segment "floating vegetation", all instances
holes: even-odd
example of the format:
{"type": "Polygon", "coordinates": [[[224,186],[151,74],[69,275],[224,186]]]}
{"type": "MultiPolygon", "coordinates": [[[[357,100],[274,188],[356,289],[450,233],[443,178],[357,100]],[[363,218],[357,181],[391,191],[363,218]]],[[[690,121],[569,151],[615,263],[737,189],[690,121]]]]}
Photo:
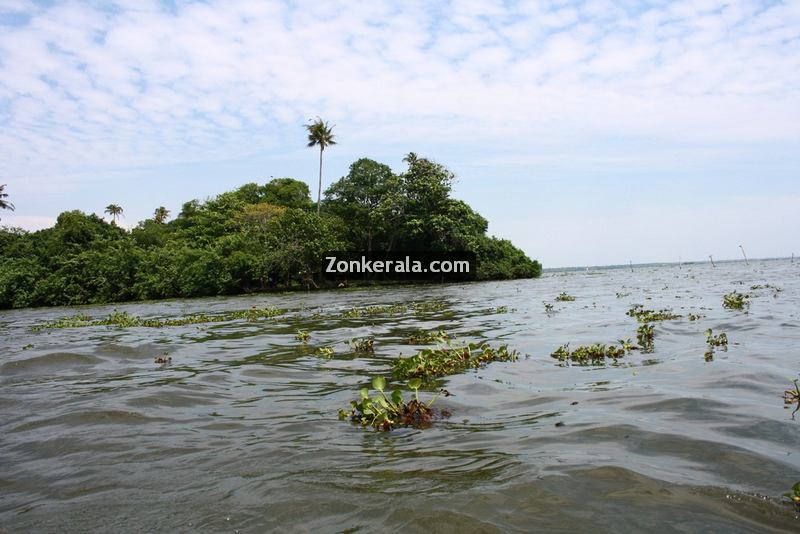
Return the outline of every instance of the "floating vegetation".
{"type": "Polygon", "coordinates": [[[645,309],[640,303],[630,308],[626,314],[637,319],[641,323],[647,323],[655,321],[674,320],[682,317],[673,313],[668,309],[664,309],[657,311],[645,309]]]}
{"type": "Polygon", "coordinates": [[[620,346],[600,344],[596,344],[578,347],[571,352],[569,348],[569,343],[561,346],[552,353],[551,357],[555,358],[561,361],[569,360],[583,364],[600,362],[608,358],[616,360],[616,359],[624,356],[628,351],[624,347],[620,346]]]}
{"type": "Polygon", "coordinates": [[[707,329],[705,332],[707,338],[707,342],[710,347],[727,347],[728,343],[727,335],[724,332],[717,335],[713,335],[712,329],[707,329]]]}
{"type": "Polygon", "coordinates": [[[446,308],[447,304],[441,301],[429,301],[425,302],[419,302],[408,305],[401,303],[382,305],[376,305],[350,308],[351,309],[340,314],[341,318],[359,318],[383,315],[397,315],[412,311],[416,313],[431,313],[440,311],[446,308]]]}
{"type": "MultiPolygon", "coordinates": [[[[366,388],[360,389],[360,399],[351,401],[351,411],[339,410],[339,420],[349,419],[365,427],[369,426],[381,431],[389,431],[398,426],[409,426],[418,428],[430,426],[435,417],[432,405],[440,395],[438,394],[425,404],[419,400],[419,390],[422,384],[421,379],[410,379],[407,384],[408,388],[414,390],[414,398],[408,401],[404,399],[403,394],[399,389],[395,389],[390,396],[385,395],[386,381],[383,377],[374,377],[372,381],[372,388],[378,393],[370,396],[370,391],[366,388]]],[[[440,415],[444,417],[449,416],[448,412],[442,411],[440,415]]]]}
{"type": "Polygon", "coordinates": [[[555,299],[556,302],[567,302],[574,301],[577,299],[573,296],[572,296],[565,292],[561,292],[555,299]]]}
{"type": "Polygon", "coordinates": [[[778,293],[782,291],[782,289],[776,286],[767,283],[767,284],[760,285],[762,284],[752,285],[750,289],[753,290],[766,289],[770,289],[774,291],[776,293],[778,293]]]}
{"type": "Polygon", "coordinates": [[[704,316],[696,314],[691,314],[691,313],[687,316],[690,322],[691,321],[696,321],[703,317],[705,317],[704,316]]]}
{"type": "Polygon", "coordinates": [[[351,348],[356,352],[361,353],[374,353],[374,338],[367,338],[357,339],[355,338],[350,341],[351,348]]]}
{"type": "Polygon", "coordinates": [[[784,495],[789,498],[790,501],[797,506],[800,507],[800,482],[795,483],[790,492],[788,492],[784,495]]]}
{"type": "Polygon", "coordinates": [[[646,353],[653,352],[654,348],[654,326],[649,323],[643,323],[637,330],[637,340],[642,351],[646,353]]]}
{"type": "Polygon", "coordinates": [[[798,386],[798,379],[793,380],[794,385],[794,389],[789,389],[784,392],[784,403],[788,406],[793,404],[797,405],[793,413],[793,416],[800,408],[800,386],[798,386]]]}
{"type": "Polygon", "coordinates": [[[543,301],[544,306],[545,310],[545,313],[549,315],[555,313],[556,313],[556,311],[554,305],[550,303],[543,301]]]}
{"type": "Polygon", "coordinates": [[[452,346],[448,344],[442,347],[421,349],[417,354],[409,357],[401,357],[395,360],[392,367],[393,375],[400,379],[419,378],[430,378],[458,373],[467,369],[475,369],[494,361],[514,361],[518,359],[518,352],[509,350],[505,344],[495,349],[484,343],[471,343],[463,346],[452,346]]]}
{"type": "Polygon", "coordinates": [[[330,358],[334,356],[335,352],[332,346],[325,346],[324,347],[320,347],[316,349],[315,354],[320,357],[325,358],[330,358]]]}
{"type": "Polygon", "coordinates": [[[154,358],[154,363],[157,364],[162,364],[162,365],[171,363],[172,359],[166,352],[162,356],[158,356],[154,358]]]}
{"type": "Polygon", "coordinates": [[[303,343],[307,343],[308,342],[310,338],[310,334],[306,331],[300,330],[298,330],[296,336],[295,334],[295,339],[303,343]]]}
{"type": "Polygon", "coordinates": [[[155,319],[146,319],[123,312],[114,312],[105,318],[93,320],[89,315],[78,315],[61,318],[53,322],[35,326],[35,330],[58,328],[69,328],[99,326],[114,326],[122,328],[143,327],[156,328],[191,325],[196,324],[224,322],[243,319],[253,322],[262,319],[270,318],[284,314],[288,310],[271,307],[265,308],[254,307],[249,309],[229,312],[220,314],[197,314],[179,318],[161,320],[155,319]]]}
{"type": "Polygon", "coordinates": [[[740,310],[744,310],[749,307],[749,295],[744,294],[734,291],[723,296],[723,307],[729,309],[740,310]]]}
{"type": "Polygon", "coordinates": [[[499,306],[493,310],[493,313],[497,314],[501,314],[508,313],[509,309],[508,306],[499,306]]]}
{"type": "Polygon", "coordinates": [[[29,343],[22,347],[22,350],[29,350],[34,348],[34,345],[29,343]]]}
{"type": "Polygon", "coordinates": [[[450,339],[450,335],[446,331],[442,330],[428,332],[420,330],[406,339],[406,342],[410,344],[428,344],[440,342],[445,342],[450,339]]]}
{"type": "Polygon", "coordinates": [[[616,298],[623,298],[629,296],[630,294],[629,292],[625,293],[621,292],[616,292],[616,298]]]}

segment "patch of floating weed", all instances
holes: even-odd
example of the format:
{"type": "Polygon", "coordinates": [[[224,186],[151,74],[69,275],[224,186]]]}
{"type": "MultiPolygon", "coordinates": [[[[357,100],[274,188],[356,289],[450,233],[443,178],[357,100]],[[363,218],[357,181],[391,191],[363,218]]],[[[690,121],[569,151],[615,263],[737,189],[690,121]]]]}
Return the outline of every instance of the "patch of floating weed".
{"type": "MultiPolygon", "coordinates": [[[[385,392],[386,380],[382,377],[374,377],[372,381],[372,388],[378,393],[372,396],[367,388],[362,388],[359,393],[361,399],[350,401],[351,411],[339,410],[339,420],[349,419],[365,427],[370,426],[380,431],[388,431],[400,426],[422,428],[430,426],[436,416],[432,407],[439,394],[426,403],[420,401],[418,391],[422,384],[421,379],[410,379],[407,384],[408,388],[414,390],[414,398],[406,402],[401,390],[395,389],[388,397],[385,392]]],[[[445,418],[451,414],[443,410],[440,415],[445,418]]]]}
{"type": "Polygon", "coordinates": [[[793,380],[794,389],[789,389],[784,392],[784,403],[788,406],[793,404],[797,405],[792,415],[794,415],[800,408],[800,386],[798,386],[798,379],[793,380]]]}
{"type": "Polygon", "coordinates": [[[728,309],[739,310],[746,310],[749,306],[749,295],[740,293],[734,290],[734,291],[723,296],[723,307],[728,309]]]}
{"type": "Polygon", "coordinates": [[[550,356],[563,362],[569,360],[580,364],[595,363],[609,359],[617,359],[624,356],[628,351],[622,346],[599,344],[580,346],[570,352],[569,343],[561,346],[552,353],[550,356]]]}
{"type": "Polygon", "coordinates": [[[56,321],[35,326],[36,330],[46,329],[100,326],[114,326],[122,328],[142,327],[157,328],[198,324],[224,322],[243,319],[253,322],[267,318],[271,318],[286,313],[286,310],[271,307],[265,308],[254,308],[218,314],[196,314],[180,318],[160,320],[156,319],[146,319],[123,312],[113,312],[105,318],[93,320],[89,315],[79,315],[62,318],[56,321]]]}
{"type": "Polygon", "coordinates": [[[727,347],[728,343],[727,335],[723,332],[714,336],[712,329],[707,329],[705,332],[707,340],[708,345],[711,347],[727,347]]]}
{"type": "Polygon", "coordinates": [[[298,330],[296,336],[295,334],[295,339],[303,343],[307,343],[308,342],[310,338],[310,334],[306,331],[300,330],[298,330]]]}
{"type": "Polygon", "coordinates": [[[440,342],[445,342],[450,339],[450,334],[443,330],[429,332],[425,331],[419,331],[413,334],[406,339],[406,342],[410,344],[428,344],[440,342]]]}
{"type": "Polygon", "coordinates": [[[768,284],[761,284],[753,285],[749,288],[752,290],[766,289],[770,289],[774,291],[776,293],[778,293],[782,291],[782,289],[776,286],[766,283],[768,284]]]}
{"type": "Polygon", "coordinates": [[[316,348],[315,355],[324,358],[332,358],[335,353],[333,347],[329,346],[325,346],[316,348]]]}
{"type": "Polygon", "coordinates": [[[355,339],[355,338],[350,341],[351,348],[356,352],[361,353],[374,353],[374,338],[369,338],[355,339]]]}
{"type": "Polygon", "coordinates": [[[687,316],[689,321],[696,321],[703,317],[705,317],[704,316],[696,314],[691,314],[691,313],[687,316]]]}
{"type": "Polygon", "coordinates": [[[553,314],[557,312],[554,305],[545,301],[543,301],[544,308],[547,315],[549,315],[553,314]]]}
{"type": "Polygon", "coordinates": [[[622,298],[626,297],[630,295],[630,293],[616,292],[616,298],[622,298]]]}
{"type": "Polygon", "coordinates": [[[556,298],[555,296],[555,301],[558,302],[566,302],[575,301],[576,297],[572,296],[565,292],[561,292],[556,298]]]}
{"type": "Polygon", "coordinates": [[[22,347],[22,350],[29,350],[34,348],[34,345],[29,343],[22,347]]]}
{"type": "Polygon", "coordinates": [[[163,355],[155,357],[154,359],[154,363],[157,364],[166,365],[171,363],[172,362],[172,358],[167,354],[169,353],[164,353],[163,355]]]}
{"type": "Polygon", "coordinates": [[[404,304],[392,304],[388,305],[379,305],[356,307],[342,313],[341,318],[360,318],[381,315],[395,315],[404,313],[408,311],[408,307],[404,304]]]}
{"type": "Polygon", "coordinates": [[[506,345],[502,345],[495,349],[484,343],[472,343],[460,346],[452,346],[448,344],[440,347],[421,349],[415,355],[408,357],[401,357],[395,360],[392,367],[393,375],[399,379],[420,378],[431,378],[454,374],[467,369],[475,369],[494,361],[514,361],[518,359],[517,351],[509,351],[506,345]]]}
{"type": "Polygon", "coordinates": [[[411,308],[417,313],[432,313],[442,311],[447,308],[447,304],[442,301],[429,301],[425,302],[412,303],[411,308]]]}
{"type": "Polygon", "coordinates": [[[498,314],[502,314],[510,312],[508,306],[498,306],[500,307],[496,307],[493,311],[493,313],[498,314]]]}
{"type": "Polygon", "coordinates": [[[793,486],[790,492],[785,493],[784,496],[789,498],[792,503],[800,509],[800,482],[796,482],[793,486]]]}
{"type": "Polygon", "coordinates": [[[647,323],[655,321],[673,320],[681,318],[681,316],[673,313],[668,309],[663,309],[658,311],[645,309],[640,303],[630,308],[626,313],[628,316],[636,318],[641,323],[647,323]]]}
{"type": "Polygon", "coordinates": [[[647,353],[653,352],[654,348],[654,326],[649,323],[643,323],[637,330],[637,340],[641,348],[642,352],[647,353]]]}

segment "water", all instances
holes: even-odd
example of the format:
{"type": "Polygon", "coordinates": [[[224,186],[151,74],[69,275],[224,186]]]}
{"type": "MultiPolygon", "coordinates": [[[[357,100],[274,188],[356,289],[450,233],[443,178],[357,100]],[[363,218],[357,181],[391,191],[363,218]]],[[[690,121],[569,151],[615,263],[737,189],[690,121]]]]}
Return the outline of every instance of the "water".
{"type": "Polygon", "coordinates": [[[0,529],[12,531],[374,531],[384,528],[408,531],[473,532],[549,530],[680,531],[800,531],[798,513],[780,498],[800,477],[800,417],[784,407],[782,393],[800,370],[800,263],[762,262],[640,268],[548,273],[540,280],[204,299],[78,308],[0,312],[0,529]],[[443,385],[454,395],[440,402],[454,415],[430,428],[377,433],[337,420],[337,414],[372,376],[386,371],[392,358],[415,351],[402,340],[416,330],[442,328],[462,339],[506,343],[529,357],[446,378],[443,385]],[[636,321],[624,314],[633,303],[705,317],[657,323],[654,354],[631,354],[612,367],[564,367],[548,355],[559,346],[635,338],[636,321]],[[287,315],[273,319],[161,328],[84,328],[32,331],[34,325],[79,312],[102,318],[115,309],[147,317],[178,317],[193,313],[246,309],[253,305],[289,308],[287,315]],[[345,319],[338,314],[355,306],[441,300],[448,306],[439,312],[345,319]],[[722,309],[722,295],[735,289],[754,294],[749,314],[722,309]],[[705,328],[727,333],[731,345],[706,362],[705,328]],[[374,335],[376,355],[359,357],[347,351],[348,339],[374,335]],[[557,304],[558,314],[546,316],[543,305],[565,290],[578,300],[557,304]],[[312,355],[312,347],[333,344],[338,354],[329,360],[312,355]],[[311,332],[310,349],[293,339],[298,328],[311,332]],[[158,366],[152,360],[167,351],[173,364],[158,366]],[[767,283],[782,288],[750,291],[751,285],[767,283]],[[490,313],[497,306],[509,306],[508,313],[490,313]]]}

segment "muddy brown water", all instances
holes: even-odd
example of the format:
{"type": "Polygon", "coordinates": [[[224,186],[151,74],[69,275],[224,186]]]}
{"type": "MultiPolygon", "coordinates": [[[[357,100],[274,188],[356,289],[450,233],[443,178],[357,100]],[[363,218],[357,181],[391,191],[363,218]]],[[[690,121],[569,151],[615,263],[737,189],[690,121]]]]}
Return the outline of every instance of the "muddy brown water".
{"type": "Polygon", "coordinates": [[[798,511],[780,498],[800,477],[800,416],[784,406],[782,395],[800,371],[800,263],[773,261],[652,267],[547,273],[539,280],[287,294],[0,312],[0,529],[11,532],[86,531],[370,532],[380,530],[459,532],[589,530],[628,532],[652,531],[799,532],[798,511]],[[337,414],[374,375],[386,373],[393,358],[415,352],[403,339],[417,330],[445,329],[460,340],[506,344],[528,356],[446,378],[441,383],[454,395],[439,402],[454,415],[430,428],[376,432],[337,420],[337,414]],[[563,366],[548,355],[561,344],[608,343],[635,337],[636,321],[624,313],[636,302],[652,309],[669,308],[685,317],[656,324],[655,352],[631,355],[607,366],[563,366]],[[115,309],[144,317],[164,318],[245,309],[253,306],[277,306],[289,312],[273,319],[155,328],[89,327],[34,331],[33,326],[78,312],[102,319],[115,309]],[[443,301],[444,310],[344,318],[340,313],[361,305],[443,301]],[[705,329],[727,333],[731,345],[706,362],[705,329]],[[752,294],[749,313],[723,309],[721,296],[733,290],[752,294]],[[353,355],[346,342],[365,335],[375,337],[375,355],[353,355]],[[573,302],[554,303],[557,312],[548,316],[543,305],[564,290],[578,298],[573,302]],[[337,351],[330,360],[313,355],[313,347],[330,345],[337,351]],[[308,347],[294,339],[298,328],[311,332],[308,347]],[[154,365],[153,358],[167,352],[172,364],[154,365]],[[750,290],[751,286],[766,284],[781,288],[750,290]],[[689,312],[703,317],[688,321],[689,312]]]}

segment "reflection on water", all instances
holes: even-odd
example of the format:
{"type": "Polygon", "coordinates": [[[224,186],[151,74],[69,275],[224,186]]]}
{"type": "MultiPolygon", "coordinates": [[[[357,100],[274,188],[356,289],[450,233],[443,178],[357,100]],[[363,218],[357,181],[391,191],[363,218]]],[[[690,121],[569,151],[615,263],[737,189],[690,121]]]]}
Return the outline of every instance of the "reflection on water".
{"type": "Polygon", "coordinates": [[[326,531],[394,529],[486,532],[536,529],[798,531],[797,513],[779,497],[800,479],[800,426],[780,398],[800,369],[800,264],[770,261],[731,264],[548,273],[541,280],[272,295],[89,307],[0,312],[0,529],[19,531],[243,530],[326,531]],[[404,341],[414,332],[443,329],[461,340],[506,344],[528,356],[441,380],[453,396],[440,401],[454,416],[428,429],[377,433],[337,421],[337,413],[374,374],[385,373],[392,359],[415,350],[404,341]],[[624,313],[636,302],[650,309],[669,308],[684,318],[656,324],[655,352],[631,355],[608,366],[562,365],[548,355],[562,344],[610,343],[635,337],[637,323],[624,313]],[[36,325],[78,312],[101,318],[115,310],[161,319],[197,313],[224,313],[253,306],[287,308],[287,314],[272,319],[154,328],[99,327],[34,331],[36,325]],[[729,348],[705,362],[705,329],[728,333],[729,348]],[[749,314],[722,309],[722,295],[735,289],[752,295],[749,314]],[[445,306],[388,308],[386,314],[354,314],[353,307],[440,301],[445,306]],[[350,339],[374,336],[375,355],[353,354],[350,339]],[[313,354],[319,346],[332,346],[336,352],[330,360],[313,354]],[[552,302],[562,290],[578,298],[573,302],[552,302]],[[298,329],[311,333],[308,346],[294,339],[298,329]],[[171,365],[155,365],[153,358],[168,353],[171,365]],[[543,300],[554,304],[555,310],[546,314],[543,300]]]}

